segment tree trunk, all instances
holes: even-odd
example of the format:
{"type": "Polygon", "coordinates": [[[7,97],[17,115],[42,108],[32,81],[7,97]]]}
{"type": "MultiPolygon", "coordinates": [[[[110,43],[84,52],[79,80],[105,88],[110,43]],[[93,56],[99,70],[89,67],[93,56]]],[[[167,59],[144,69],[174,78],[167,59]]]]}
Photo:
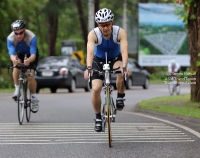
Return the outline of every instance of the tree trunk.
{"type": "Polygon", "coordinates": [[[81,21],[82,34],[84,41],[85,49],[87,45],[87,37],[88,33],[86,23],[84,17],[83,8],[82,7],[81,0],[77,0],[77,6],[79,15],[80,23],[81,21]]]}
{"type": "Polygon", "coordinates": [[[141,0],[138,2],[143,3],[148,3],[148,0],[141,0]]]}
{"type": "Polygon", "coordinates": [[[48,43],[49,47],[48,56],[54,56],[55,54],[55,47],[57,34],[58,24],[58,13],[54,12],[56,13],[49,14],[48,18],[49,28],[49,39],[48,43]]]}
{"type": "Polygon", "coordinates": [[[191,6],[190,9],[190,15],[196,15],[196,19],[188,21],[188,35],[189,45],[190,59],[191,71],[195,71],[196,73],[196,75],[191,75],[191,78],[196,78],[196,84],[191,84],[191,101],[196,102],[200,102],[200,66],[197,67],[196,64],[197,61],[200,60],[200,57],[198,57],[198,53],[200,53],[200,2],[199,0],[196,0],[195,4],[196,2],[197,6],[195,7],[191,6]]]}
{"type": "MultiPolygon", "coordinates": [[[[95,0],[95,16],[96,14],[96,13],[99,9],[99,0],[95,0]]],[[[98,26],[96,22],[95,23],[95,27],[97,27],[98,26]]]]}

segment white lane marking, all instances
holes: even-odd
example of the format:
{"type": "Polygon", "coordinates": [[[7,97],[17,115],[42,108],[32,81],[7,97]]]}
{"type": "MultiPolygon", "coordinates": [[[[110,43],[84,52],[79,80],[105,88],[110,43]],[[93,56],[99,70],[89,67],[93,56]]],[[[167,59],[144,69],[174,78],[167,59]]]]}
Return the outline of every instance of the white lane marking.
{"type": "MultiPolygon", "coordinates": [[[[125,138],[150,138],[148,137],[153,138],[160,138],[175,137],[188,137],[188,135],[163,135],[157,136],[159,135],[153,136],[149,135],[145,136],[146,135],[138,136],[132,136],[132,135],[130,136],[126,135],[128,136],[123,136],[119,135],[121,139],[122,137],[125,138]]],[[[17,138],[14,139],[22,139],[20,138],[26,139],[30,139],[30,138],[31,137],[31,139],[35,139],[41,138],[45,139],[49,138],[48,139],[50,138],[59,139],[78,139],[80,137],[72,137],[66,136],[64,137],[56,136],[57,137],[53,136],[55,137],[45,136],[21,136],[21,138],[17,137],[15,136],[17,135],[13,136],[17,138]]],[[[105,138],[105,135],[98,136],[98,137],[95,135],[96,136],[92,135],[94,136],[90,136],[90,138],[93,137],[97,139],[101,138],[105,138]]],[[[7,137],[3,138],[0,138],[1,139],[13,139],[13,137],[5,138],[7,137]]],[[[87,138],[88,140],[88,137],[86,136],[80,136],[81,139],[82,138],[87,138]]]]}
{"type": "MultiPolygon", "coordinates": [[[[103,144],[108,143],[107,141],[109,140],[104,141],[106,142],[96,142],[98,141],[92,142],[73,142],[75,141],[71,142],[60,142],[54,143],[56,142],[46,143],[0,143],[1,145],[5,144],[6,145],[27,145],[25,144],[32,145],[42,145],[57,144],[103,144]]],[[[113,139],[113,143],[131,143],[133,142],[138,143],[136,142],[140,143],[144,142],[145,143],[152,143],[150,142],[155,143],[170,143],[174,142],[172,143],[176,142],[174,143],[187,142],[193,142],[196,140],[170,140],[166,141],[168,140],[164,141],[148,141],[150,140],[146,141],[114,141],[113,139]]]]}
{"type": "MultiPolygon", "coordinates": [[[[157,139],[166,140],[191,140],[191,138],[157,138],[155,139],[159,140],[157,139]]],[[[59,142],[66,141],[74,141],[78,140],[81,141],[85,141],[89,139],[86,139],[79,138],[77,139],[68,139],[54,140],[59,142]]],[[[134,138],[134,140],[143,140],[141,139],[150,140],[148,139],[153,140],[156,138],[154,138],[134,138]]],[[[116,141],[125,140],[125,141],[127,140],[131,140],[133,139],[124,138],[122,139],[118,138],[113,139],[116,141]]],[[[91,140],[95,140],[93,141],[101,140],[99,141],[103,140],[107,141],[109,139],[103,138],[105,139],[90,139],[91,140]]]]}
{"type": "MultiPolygon", "coordinates": [[[[185,134],[183,133],[158,133],[152,132],[154,133],[133,133],[134,135],[139,136],[143,136],[148,135],[152,136],[157,135],[171,135],[169,136],[174,135],[178,135],[180,136],[185,134]]],[[[39,136],[37,137],[41,136],[44,137],[42,136],[47,136],[46,134],[42,135],[43,134],[37,135],[28,135],[22,134],[24,135],[0,135],[0,137],[2,136],[17,137],[21,137],[25,136],[30,137],[35,137],[39,136]]],[[[60,137],[61,136],[74,136],[72,135],[79,136],[98,136],[99,138],[99,135],[97,134],[83,134],[85,135],[81,134],[69,134],[71,135],[67,134],[59,134],[60,137]]],[[[50,134],[52,135],[47,135],[50,136],[57,136],[58,134],[50,134]]],[[[117,134],[113,134],[112,132],[112,135],[119,135],[117,134]]],[[[132,134],[128,134],[131,135],[132,137],[132,134]]],[[[121,134],[120,135],[121,137],[121,134]]]]}
{"type": "MultiPolygon", "coordinates": [[[[43,129],[44,125],[45,124],[35,123],[34,125],[30,123],[25,125],[26,126],[21,126],[17,124],[13,124],[8,126],[5,124],[1,125],[0,132],[0,144],[40,144],[73,143],[94,143],[98,142],[107,143],[108,139],[107,131],[103,132],[97,133],[93,131],[93,123],[81,124],[72,124],[74,123],[69,124],[65,124],[59,125],[65,127],[56,130],[57,124],[46,124],[49,128],[43,129]]],[[[112,134],[114,142],[129,142],[136,141],[143,142],[141,141],[152,142],[152,141],[159,142],[184,142],[182,141],[189,142],[193,142],[193,140],[178,129],[174,128],[175,127],[171,128],[165,124],[138,123],[134,124],[130,123],[122,124],[124,123],[112,123],[112,134]]]]}
{"type": "Polygon", "coordinates": [[[171,124],[178,127],[183,129],[195,135],[199,138],[200,138],[200,133],[188,127],[181,125],[177,123],[176,123],[166,120],[151,116],[143,114],[135,113],[130,112],[122,111],[123,113],[127,113],[141,116],[149,118],[160,121],[170,124],[171,124]]]}

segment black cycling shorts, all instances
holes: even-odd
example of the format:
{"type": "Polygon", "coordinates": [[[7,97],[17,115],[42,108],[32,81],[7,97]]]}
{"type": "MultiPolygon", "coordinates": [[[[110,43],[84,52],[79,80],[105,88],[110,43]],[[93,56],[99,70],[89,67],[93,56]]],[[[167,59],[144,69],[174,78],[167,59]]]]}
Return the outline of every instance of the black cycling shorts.
{"type": "MultiPolygon", "coordinates": [[[[30,64],[31,69],[37,70],[36,69],[38,61],[39,53],[38,52],[38,48],[35,50],[37,50],[36,53],[36,59],[32,62],[30,64]]],[[[19,60],[20,58],[23,64],[24,62],[24,54],[20,54],[19,52],[18,56],[19,60]]],[[[27,58],[31,57],[30,56],[30,54],[27,54],[27,58]]]]}
{"type": "MultiPolygon", "coordinates": [[[[99,57],[95,56],[94,57],[92,65],[92,69],[97,69],[102,71],[103,69],[103,64],[107,63],[106,62],[105,59],[97,58],[99,57]]],[[[114,63],[118,61],[122,61],[122,58],[121,53],[115,57],[111,59],[108,59],[108,64],[110,61],[110,69],[114,69],[113,68],[114,63]]],[[[93,74],[91,77],[91,80],[98,79],[104,80],[104,76],[102,75],[97,74],[93,74]]]]}

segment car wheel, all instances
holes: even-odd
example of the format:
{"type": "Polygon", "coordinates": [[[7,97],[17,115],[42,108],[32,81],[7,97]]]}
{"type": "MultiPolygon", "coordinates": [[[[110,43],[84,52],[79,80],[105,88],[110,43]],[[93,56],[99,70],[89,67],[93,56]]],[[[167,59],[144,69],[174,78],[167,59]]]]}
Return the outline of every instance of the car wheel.
{"type": "Polygon", "coordinates": [[[146,76],[145,83],[143,86],[144,89],[148,89],[149,85],[149,80],[146,76]]]}
{"type": "Polygon", "coordinates": [[[69,92],[74,92],[76,88],[76,83],[74,79],[72,79],[71,84],[72,85],[68,88],[69,90],[69,92]]]}
{"type": "Polygon", "coordinates": [[[51,92],[52,93],[56,93],[57,89],[57,87],[52,87],[50,88],[51,92]]]}
{"type": "Polygon", "coordinates": [[[36,93],[39,93],[40,89],[40,87],[37,87],[36,89],[36,93]]]}
{"type": "Polygon", "coordinates": [[[126,89],[130,89],[132,85],[132,79],[131,78],[127,78],[126,83],[126,89]]]}
{"type": "Polygon", "coordinates": [[[87,87],[84,88],[86,92],[89,92],[90,90],[90,86],[88,81],[87,83],[87,87]]]}

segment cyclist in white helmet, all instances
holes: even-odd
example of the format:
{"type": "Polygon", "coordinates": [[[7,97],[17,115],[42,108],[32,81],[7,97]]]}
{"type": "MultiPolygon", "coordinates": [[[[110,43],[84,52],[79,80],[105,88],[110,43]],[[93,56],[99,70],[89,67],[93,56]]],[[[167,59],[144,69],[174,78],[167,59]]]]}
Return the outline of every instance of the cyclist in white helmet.
{"type": "MultiPolygon", "coordinates": [[[[105,62],[105,52],[107,52],[107,57],[108,61],[111,61],[111,69],[119,67],[123,70],[122,67],[126,68],[126,77],[129,77],[130,72],[127,68],[128,60],[128,44],[126,31],[118,26],[114,25],[114,15],[110,9],[104,8],[96,12],[95,20],[98,25],[99,26],[95,28],[89,32],[88,36],[87,51],[87,68],[84,74],[84,78],[88,81],[88,71],[95,68],[96,69],[103,70],[99,62],[105,62]]],[[[101,98],[100,93],[102,88],[102,84],[103,76],[98,74],[93,74],[91,80],[92,78],[92,102],[95,114],[96,114],[95,125],[95,131],[100,132],[102,131],[102,123],[100,109],[101,111],[101,98]]],[[[123,76],[123,72],[122,74],[118,74],[116,82],[116,86],[118,91],[117,97],[116,104],[118,110],[122,110],[124,106],[124,101],[123,97],[125,96],[124,89],[123,76]]]]}
{"type": "Polygon", "coordinates": [[[180,68],[179,62],[178,64],[175,59],[171,59],[169,64],[168,65],[168,73],[172,74],[176,77],[177,81],[177,86],[179,84],[178,77],[178,75],[180,68]]]}

